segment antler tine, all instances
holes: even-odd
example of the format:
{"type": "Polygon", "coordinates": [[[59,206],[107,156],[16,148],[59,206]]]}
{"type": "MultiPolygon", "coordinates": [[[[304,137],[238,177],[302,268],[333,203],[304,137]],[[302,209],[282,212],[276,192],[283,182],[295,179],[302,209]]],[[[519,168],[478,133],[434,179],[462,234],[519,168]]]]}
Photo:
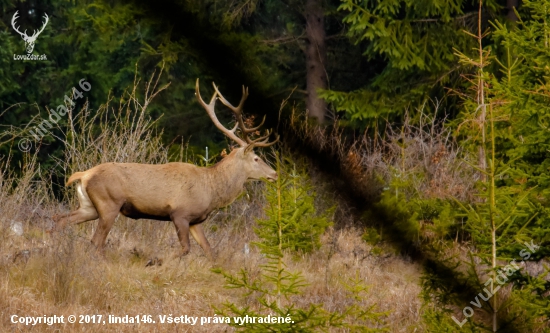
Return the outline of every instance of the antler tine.
{"type": "Polygon", "coordinates": [[[268,147],[273,145],[278,142],[280,137],[279,136],[278,134],[275,134],[276,138],[274,141],[270,142],[268,142],[269,137],[271,133],[267,133],[269,134],[265,136],[266,138],[266,139],[260,142],[254,143],[254,147],[268,147]]]}
{"type": "Polygon", "coordinates": [[[264,142],[263,141],[268,139],[270,135],[270,133],[271,132],[267,131],[267,134],[258,138],[257,138],[253,140],[251,140],[250,144],[253,145],[260,142],[264,142]]]}
{"type": "Polygon", "coordinates": [[[205,103],[200,94],[199,87],[199,79],[197,79],[196,84],[196,95],[199,102],[204,108],[216,127],[232,140],[236,142],[241,146],[246,146],[247,142],[244,141],[235,134],[235,130],[236,130],[239,124],[235,125],[232,130],[227,129],[226,127],[222,125],[215,114],[215,109],[214,109],[216,101],[216,96],[220,94],[216,91],[213,95],[209,104],[205,103]]]}
{"type": "Polygon", "coordinates": [[[258,128],[250,129],[246,128],[243,118],[242,111],[245,102],[248,96],[248,88],[242,87],[242,91],[243,91],[241,99],[237,107],[235,107],[228,101],[224,97],[219,90],[217,86],[213,84],[214,88],[223,104],[232,110],[235,115],[236,115],[238,127],[240,128],[243,133],[243,137],[249,145],[253,141],[248,138],[248,134],[254,132],[258,128]]]}
{"type": "Polygon", "coordinates": [[[232,110],[235,114],[243,116],[242,115],[242,109],[246,100],[248,96],[248,88],[242,87],[243,92],[242,97],[237,107],[235,107],[228,101],[225,98],[221,93],[216,85],[213,83],[214,88],[220,99],[224,105],[225,105],[232,110]]]}
{"type": "Polygon", "coordinates": [[[265,114],[261,122],[258,126],[252,128],[248,128],[244,130],[247,133],[251,133],[256,131],[262,126],[263,126],[264,123],[266,118],[266,116],[265,114]]]}
{"type": "Polygon", "coordinates": [[[256,147],[267,147],[271,146],[276,143],[279,139],[279,135],[277,133],[276,135],[276,139],[272,142],[268,142],[269,138],[272,133],[273,132],[268,130],[266,134],[266,135],[263,136],[252,141],[249,145],[251,148],[256,147]]]}

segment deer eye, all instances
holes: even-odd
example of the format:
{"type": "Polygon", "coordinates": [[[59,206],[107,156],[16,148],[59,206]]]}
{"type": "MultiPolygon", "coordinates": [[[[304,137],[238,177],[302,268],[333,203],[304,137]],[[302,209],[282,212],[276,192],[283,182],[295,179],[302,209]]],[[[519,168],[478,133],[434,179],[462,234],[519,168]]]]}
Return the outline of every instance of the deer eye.
{"type": "Polygon", "coordinates": [[[257,157],[255,157],[254,160],[256,162],[260,159],[257,157]]]}

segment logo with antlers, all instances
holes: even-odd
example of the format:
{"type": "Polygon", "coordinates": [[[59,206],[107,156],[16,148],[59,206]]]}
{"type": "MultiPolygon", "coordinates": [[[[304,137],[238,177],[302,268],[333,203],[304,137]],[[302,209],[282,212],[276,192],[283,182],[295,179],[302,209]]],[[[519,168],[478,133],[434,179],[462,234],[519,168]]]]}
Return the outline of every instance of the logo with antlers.
{"type": "Polygon", "coordinates": [[[19,32],[19,27],[16,27],[16,21],[19,17],[18,16],[18,11],[16,11],[11,21],[13,29],[18,33],[20,34],[23,39],[25,43],[26,50],[28,54],[31,54],[33,51],[37,37],[40,35],[45,28],[49,20],[49,18],[47,14],[45,12],[44,17],[45,21],[43,23],[42,28],[38,31],[34,30],[32,36],[28,36],[26,33],[27,29],[23,32],[19,32]]]}

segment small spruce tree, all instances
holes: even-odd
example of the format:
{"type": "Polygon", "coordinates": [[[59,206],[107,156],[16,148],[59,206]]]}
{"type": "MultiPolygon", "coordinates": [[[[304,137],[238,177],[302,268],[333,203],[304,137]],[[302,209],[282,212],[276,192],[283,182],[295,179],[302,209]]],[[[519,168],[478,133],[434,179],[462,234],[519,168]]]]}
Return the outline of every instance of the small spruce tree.
{"type": "MultiPolygon", "coordinates": [[[[545,65],[550,54],[547,23],[550,19],[550,1],[525,1],[523,4],[527,20],[520,19],[517,27],[511,29],[504,23],[493,23],[496,30],[492,37],[498,42],[494,48],[483,47],[483,40],[491,34],[481,31],[481,2],[479,11],[478,46],[474,57],[457,51],[461,62],[474,68],[476,72],[469,80],[475,96],[465,102],[459,129],[477,156],[477,161],[468,161],[480,173],[479,199],[471,204],[458,203],[462,208],[465,230],[470,237],[469,260],[460,266],[467,266],[466,278],[470,286],[480,294],[471,296],[470,305],[462,299],[457,304],[461,309],[469,305],[471,311],[463,311],[456,322],[494,332],[517,331],[519,327],[530,332],[548,329],[547,320],[550,314],[548,298],[544,296],[549,290],[547,267],[537,276],[514,263],[545,257],[545,250],[539,245],[548,240],[548,204],[540,185],[547,183],[548,155],[548,130],[546,126],[550,95],[543,81],[547,78],[548,69],[545,65]],[[489,315],[473,315],[473,310],[489,315]],[[510,287],[507,292],[499,291],[506,286],[510,287]]],[[[447,317],[443,318],[436,310],[429,313],[431,324],[440,326],[450,322],[447,317]]]]}
{"type": "Polygon", "coordinates": [[[320,247],[320,237],[331,224],[329,217],[334,211],[334,207],[320,214],[316,214],[314,203],[316,195],[306,173],[297,171],[296,165],[287,159],[286,164],[281,170],[282,174],[277,184],[268,185],[266,193],[267,199],[270,204],[266,212],[267,218],[258,220],[258,227],[254,230],[261,240],[257,245],[262,250],[268,252],[278,244],[280,244],[280,251],[287,250],[294,252],[308,253],[320,247]],[[288,169],[291,172],[285,173],[288,169]]]}

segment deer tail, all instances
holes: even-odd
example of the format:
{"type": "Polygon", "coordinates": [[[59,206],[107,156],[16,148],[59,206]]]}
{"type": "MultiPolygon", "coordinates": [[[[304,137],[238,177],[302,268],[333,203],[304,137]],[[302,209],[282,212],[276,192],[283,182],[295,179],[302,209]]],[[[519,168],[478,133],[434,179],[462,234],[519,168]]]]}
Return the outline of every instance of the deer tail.
{"type": "Polygon", "coordinates": [[[66,186],[67,187],[72,183],[75,181],[79,180],[83,177],[85,173],[83,172],[77,172],[73,174],[72,174],[66,183],[65,187],[66,186]]]}

